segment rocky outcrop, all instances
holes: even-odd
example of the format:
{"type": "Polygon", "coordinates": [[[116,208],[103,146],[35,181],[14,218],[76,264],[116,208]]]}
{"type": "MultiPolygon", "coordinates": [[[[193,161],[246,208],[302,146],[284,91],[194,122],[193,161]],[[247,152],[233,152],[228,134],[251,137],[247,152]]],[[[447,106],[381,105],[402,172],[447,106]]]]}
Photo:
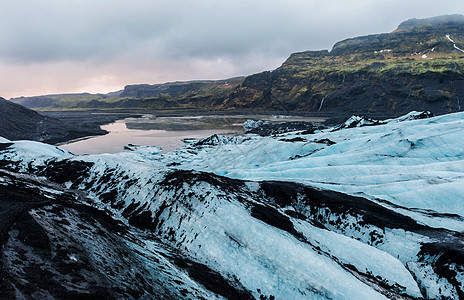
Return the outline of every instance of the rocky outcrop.
{"type": "Polygon", "coordinates": [[[65,124],[54,118],[43,116],[36,112],[26,108],[18,104],[13,103],[2,98],[0,98],[0,114],[3,116],[0,121],[0,136],[13,140],[25,139],[48,142],[59,138],[65,136],[69,133],[65,128],[66,128],[65,124]]]}
{"type": "Polygon", "coordinates": [[[63,121],[55,117],[43,115],[13,102],[0,98],[0,113],[2,117],[0,120],[0,136],[12,140],[31,140],[54,144],[90,135],[106,134],[107,132],[100,129],[99,124],[89,123],[85,124],[82,120],[75,122],[67,120],[63,121]]]}

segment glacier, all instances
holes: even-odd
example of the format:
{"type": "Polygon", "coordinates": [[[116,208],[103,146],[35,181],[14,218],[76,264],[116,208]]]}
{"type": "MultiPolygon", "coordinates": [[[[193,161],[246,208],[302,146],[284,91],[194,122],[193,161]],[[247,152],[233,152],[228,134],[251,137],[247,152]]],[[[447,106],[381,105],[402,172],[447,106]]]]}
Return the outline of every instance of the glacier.
{"type": "MultiPolygon", "coordinates": [[[[442,299],[464,298],[464,173],[464,140],[460,137],[464,127],[464,112],[433,117],[430,113],[413,112],[403,117],[383,121],[354,117],[341,125],[323,129],[280,131],[267,135],[251,134],[235,137],[214,136],[189,143],[177,150],[163,154],[158,147],[137,147],[130,144],[130,152],[79,156],[53,146],[36,142],[0,140],[0,188],[35,192],[43,205],[26,206],[28,214],[55,246],[66,264],[77,264],[83,259],[106,271],[99,271],[108,286],[118,286],[106,292],[116,297],[130,298],[197,299],[223,298],[236,299],[442,299]],[[128,265],[141,271],[136,275],[127,270],[128,265]],[[109,219],[118,223],[118,229],[111,227],[109,219]]],[[[12,226],[3,240],[3,266],[14,266],[22,250],[28,253],[29,260],[55,274],[66,277],[51,267],[58,263],[44,255],[40,257],[17,240],[22,231],[12,226]]],[[[24,267],[15,269],[6,277],[6,285],[14,286],[13,294],[34,297],[41,295],[56,297],[56,290],[36,282],[33,287],[24,282],[24,267]]],[[[70,293],[86,295],[90,271],[75,268],[77,284],[58,282],[70,293]]],[[[254,129],[264,124],[249,121],[246,125],[254,129]]]]}

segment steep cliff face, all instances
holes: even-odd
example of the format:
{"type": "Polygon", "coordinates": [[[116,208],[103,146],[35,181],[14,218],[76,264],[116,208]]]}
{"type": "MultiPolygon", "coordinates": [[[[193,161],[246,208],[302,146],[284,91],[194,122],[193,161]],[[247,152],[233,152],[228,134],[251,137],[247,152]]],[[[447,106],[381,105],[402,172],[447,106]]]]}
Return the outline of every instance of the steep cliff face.
{"type": "Polygon", "coordinates": [[[437,113],[461,111],[460,99],[464,99],[464,77],[463,73],[464,63],[464,16],[454,15],[420,20],[413,19],[402,23],[397,30],[389,33],[352,38],[336,43],[331,51],[309,51],[293,54],[276,70],[249,76],[230,96],[225,103],[225,107],[247,108],[280,109],[289,111],[383,113],[403,114],[411,110],[431,110],[437,113]]]}

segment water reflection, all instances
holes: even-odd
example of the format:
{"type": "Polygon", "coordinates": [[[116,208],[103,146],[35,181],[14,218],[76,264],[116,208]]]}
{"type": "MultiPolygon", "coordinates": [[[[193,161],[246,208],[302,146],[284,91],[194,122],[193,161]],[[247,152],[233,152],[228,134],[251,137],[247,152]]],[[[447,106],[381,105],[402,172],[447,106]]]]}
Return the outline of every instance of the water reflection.
{"type": "Polygon", "coordinates": [[[306,118],[284,117],[278,118],[270,116],[193,116],[171,117],[155,117],[151,115],[147,115],[142,118],[128,118],[124,120],[119,120],[114,123],[102,126],[102,129],[109,131],[108,135],[94,137],[70,143],[60,146],[60,147],[78,155],[88,154],[115,153],[124,151],[123,146],[129,144],[149,146],[158,146],[162,148],[164,153],[174,150],[184,145],[182,139],[198,138],[202,138],[210,136],[214,134],[229,135],[235,135],[243,133],[242,123],[248,119],[260,119],[276,121],[296,121],[300,120],[309,121],[321,121],[321,119],[311,118],[306,118]]]}

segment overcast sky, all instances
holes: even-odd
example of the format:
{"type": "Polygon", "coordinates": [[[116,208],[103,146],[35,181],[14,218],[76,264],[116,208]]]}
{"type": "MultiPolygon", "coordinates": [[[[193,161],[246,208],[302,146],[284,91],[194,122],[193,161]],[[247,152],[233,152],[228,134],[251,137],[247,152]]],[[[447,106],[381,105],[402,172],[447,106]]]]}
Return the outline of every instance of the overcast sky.
{"type": "Polygon", "coordinates": [[[330,49],[335,42],[350,37],[374,33],[391,32],[405,19],[429,17],[444,14],[464,14],[464,0],[421,1],[411,0],[261,0],[165,0],[0,0],[1,13],[0,22],[0,95],[5,98],[67,92],[107,92],[122,89],[126,84],[143,83],[158,83],[170,81],[202,79],[221,79],[275,69],[293,52],[308,50],[330,49]]]}

